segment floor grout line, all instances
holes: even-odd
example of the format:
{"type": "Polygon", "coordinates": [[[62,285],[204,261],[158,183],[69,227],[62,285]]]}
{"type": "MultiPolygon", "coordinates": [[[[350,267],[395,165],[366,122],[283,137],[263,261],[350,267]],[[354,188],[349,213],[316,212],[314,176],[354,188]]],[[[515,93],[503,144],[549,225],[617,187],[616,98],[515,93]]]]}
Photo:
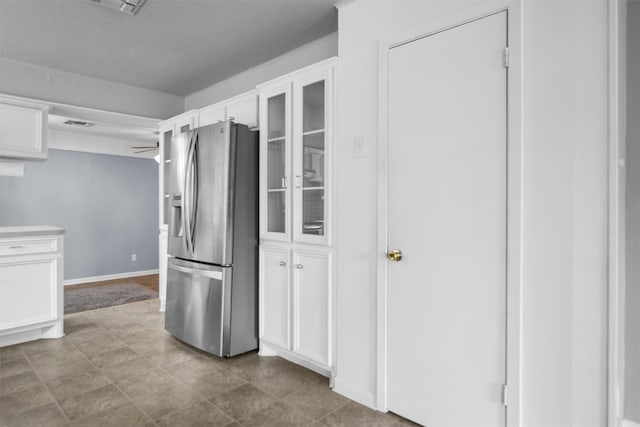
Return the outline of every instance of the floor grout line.
{"type": "MultiPolygon", "coordinates": [[[[126,397],[133,406],[137,409],[155,425],[158,426],[157,422],[151,417],[134,402],[129,395],[122,390],[111,378],[107,377],[111,383],[120,393],[126,397]]],[[[82,355],[87,361],[99,371],[102,372],[102,368],[99,367],[94,364],[82,350],[78,349],[76,345],[71,340],[71,343],[82,355]]],[[[91,319],[96,326],[111,335],[115,335],[105,328],[91,319]]],[[[125,343],[129,349],[130,348],[129,344],[125,343]]],[[[135,352],[132,348],[131,350],[135,352]]],[[[129,317],[131,316],[126,315],[129,317]]],[[[101,309],[96,309],[99,310],[101,309]]],[[[131,319],[134,320],[136,319],[131,319]]],[[[136,322],[139,323],[141,322],[136,322]]]]}
{"type": "MultiPolygon", "coordinates": [[[[32,370],[38,379],[45,388],[47,392],[62,415],[68,424],[71,425],[71,420],[70,420],[58,401],[51,391],[48,385],[42,378],[35,368],[30,359],[28,355],[23,353],[26,360],[32,370]]],[[[39,406],[38,407],[44,406],[49,404],[48,402],[47,404],[39,406]]],[[[71,341],[70,343],[72,346],[73,344],[71,341]]]]}
{"type": "MultiPolygon", "coordinates": [[[[249,364],[245,366],[243,359],[237,360],[241,363],[217,364],[210,356],[187,345],[174,338],[166,347],[159,340],[164,340],[172,335],[152,334],[148,341],[143,339],[140,343],[148,342],[150,346],[160,344],[161,350],[145,351],[144,345],[138,345],[136,350],[132,346],[139,343],[132,339],[122,340],[129,334],[128,327],[113,327],[109,328],[110,316],[131,325],[131,334],[135,333],[138,328],[152,330],[159,328],[161,313],[155,310],[156,300],[148,300],[71,314],[70,316],[78,317],[80,332],[83,324],[90,324],[96,327],[95,332],[105,333],[116,338],[125,345],[114,350],[98,351],[97,355],[125,348],[135,354],[135,359],[122,363],[124,364],[139,360],[149,365],[155,371],[139,375],[135,370],[127,379],[149,375],[168,376],[167,378],[181,385],[196,397],[184,406],[162,415],[158,420],[189,408],[201,402],[205,402],[225,415],[230,422],[244,425],[262,411],[278,403],[304,417],[315,425],[353,402],[349,399],[319,417],[313,417],[302,409],[284,401],[292,395],[304,393],[323,383],[309,376],[309,382],[278,397],[278,391],[286,388],[278,389],[272,394],[254,382],[272,375],[287,375],[286,369],[277,364],[275,366],[267,365],[265,369],[274,371],[266,374],[259,366],[254,366],[254,358],[261,358],[257,355],[248,355],[246,360],[249,364]],[[183,363],[187,364],[194,360],[210,363],[213,372],[218,371],[225,375],[233,375],[243,380],[241,384],[208,399],[184,378],[171,371],[171,367],[183,363]],[[242,419],[237,418],[228,413],[214,402],[217,398],[248,384],[269,397],[271,401],[267,407],[242,419]],[[174,348],[190,356],[180,361],[180,355],[171,363],[163,363],[172,360],[173,353],[155,361],[151,358],[166,351],[170,351],[174,348]],[[141,310],[131,310],[134,303],[141,310]],[[106,316],[98,315],[102,311],[106,316]],[[148,307],[140,306],[147,303],[148,307]]],[[[79,347],[85,342],[92,342],[89,335],[85,339],[81,334],[79,339],[70,332],[69,337],[70,348],[79,353],[89,363],[92,370],[103,373],[106,366],[101,367],[90,359],[79,347]]],[[[36,375],[40,383],[44,385],[49,395],[67,423],[72,423],[47,384],[37,372],[28,355],[22,352],[32,370],[36,375]]],[[[128,393],[115,381],[107,377],[111,385],[131,403],[148,420],[158,427],[159,423],[140,407],[128,393]]],[[[73,377],[74,374],[55,379],[60,380],[73,377]]],[[[307,378],[301,375],[300,381],[306,382],[307,378]]],[[[279,358],[288,365],[292,362],[279,358]]],[[[55,351],[46,349],[41,352],[55,351]]],[[[293,369],[292,375],[297,373],[293,369]]],[[[88,330],[87,334],[93,334],[88,330]]],[[[91,350],[85,347],[85,351],[91,350]]]]}

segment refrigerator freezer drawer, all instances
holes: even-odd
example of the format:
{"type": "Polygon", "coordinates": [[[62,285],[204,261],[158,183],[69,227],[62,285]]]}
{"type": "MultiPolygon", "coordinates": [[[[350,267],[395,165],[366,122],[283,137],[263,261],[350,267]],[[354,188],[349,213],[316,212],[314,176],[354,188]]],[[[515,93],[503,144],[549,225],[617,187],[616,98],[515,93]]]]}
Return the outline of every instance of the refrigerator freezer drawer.
{"type": "Polygon", "coordinates": [[[229,267],[220,267],[186,261],[174,258],[169,258],[168,266],[165,329],[179,339],[197,348],[221,357],[230,355],[231,274],[233,270],[229,267]]]}

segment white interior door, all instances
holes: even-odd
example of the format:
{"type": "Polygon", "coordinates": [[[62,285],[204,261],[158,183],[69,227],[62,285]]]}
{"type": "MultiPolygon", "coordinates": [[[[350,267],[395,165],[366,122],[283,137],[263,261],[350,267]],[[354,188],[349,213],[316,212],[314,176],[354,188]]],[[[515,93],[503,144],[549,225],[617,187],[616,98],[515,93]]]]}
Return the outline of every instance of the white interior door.
{"type": "Polygon", "coordinates": [[[389,127],[388,248],[402,250],[402,260],[388,263],[388,406],[390,410],[426,426],[497,426],[505,424],[505,410],[501,400],[506,364],[506,298],[507,78],[502,56],[507,42],[507,15],[502,12],[395,47],[389,53],[388,123],[389,127]]]}

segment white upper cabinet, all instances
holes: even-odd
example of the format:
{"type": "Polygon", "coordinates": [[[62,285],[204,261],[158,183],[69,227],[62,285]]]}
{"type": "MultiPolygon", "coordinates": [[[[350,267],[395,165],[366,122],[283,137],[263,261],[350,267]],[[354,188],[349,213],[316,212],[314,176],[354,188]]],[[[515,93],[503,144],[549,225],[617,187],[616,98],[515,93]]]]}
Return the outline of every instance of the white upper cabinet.
{"type": "Polygon", "coordinates": [[[251,92],[232,99],[227,101],[226,118],[235,122],[236,123],[245,124],[251,129],[258,129],[259,125],[258,104],[258,96],[257,91],[251,91],[251,92]]]}
{"type": "Polygon", "coordinates": [[[335,61],[329,60],[264,85],[260,86],[260,128],[261,178],[260,203],[261,213],[260,222],[261,238],[265,240],[306,243],[326,245],[330,244],[331,228],[331,152],[333,132],[333,81],[335,61]]]}
{"type": "Polygon", "coordinates": [[[202,108],[199,112],[199,125],[200,127],[220,122],[221,121],[230,120],[236,123],[247,125],[251,129],[258,129],[258,98],[257,91],[254,90],[215,104],[202,108]]]}
{"type": "Polygon", "coordinates": [[[19,101],[12,98],[6,99],[0,96],[0,158],[32,160],[47,160],[47,134],[48,106],[40,104],[19,101]]]}

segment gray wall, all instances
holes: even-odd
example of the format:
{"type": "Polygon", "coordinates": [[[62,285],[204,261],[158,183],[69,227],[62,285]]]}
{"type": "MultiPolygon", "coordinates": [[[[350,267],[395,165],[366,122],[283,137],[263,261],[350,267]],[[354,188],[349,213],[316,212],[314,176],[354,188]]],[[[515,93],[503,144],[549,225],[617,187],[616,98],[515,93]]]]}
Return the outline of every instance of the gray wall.
{"type": "Polygon", "coordinates": [[[627,172],[626,186],[627,190],[626,199],[626,282],[625,333],[625,395],[624,412],[625,418],[640,424],[640,2],[631,0],[628,4],[627,37],[627,172]]]}
{"type": "Polygon", "coordinates": [[[0,226],[27,225],[51,225],[66,228],[64,273],[65,279],[72,279],[154,269],[158,268],[158,169],[156,161],[128,157],[57,150],[49,150],[49,159],[44,162],[26,162],[24,177],[0,177],[0,226]],[[138,261],[132,263],[131,256],[135,252],[138,261]]]}

